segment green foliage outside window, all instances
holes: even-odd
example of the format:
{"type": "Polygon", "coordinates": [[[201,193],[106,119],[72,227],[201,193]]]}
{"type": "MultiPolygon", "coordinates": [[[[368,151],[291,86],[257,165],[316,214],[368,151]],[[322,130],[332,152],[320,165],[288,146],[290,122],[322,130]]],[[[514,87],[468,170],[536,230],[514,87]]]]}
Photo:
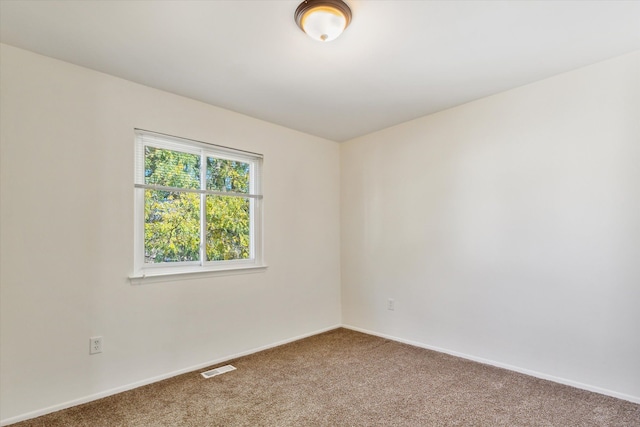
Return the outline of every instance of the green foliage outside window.
{"type": "MultiPolygon", "coordinates": [[[[191,261],[198,261],[200,257],[200,229],[201,195],[193,192],[151,190],[145,189],[145,228],[144,232],[145,262],[152,263],[191,261]]],[[[205,252],[207,261],[246,259],[250,257],[250,198],[213,195],[205,195],[206,226],[205,252]]],[[[201,159],[199,155],[145,146],[145,184],[188,189],[201,189],[201,159]]],[[[250,164],[243,162],[207,157],[204,176],[207,190],[238,193],[249,193],[250,164]]]]}

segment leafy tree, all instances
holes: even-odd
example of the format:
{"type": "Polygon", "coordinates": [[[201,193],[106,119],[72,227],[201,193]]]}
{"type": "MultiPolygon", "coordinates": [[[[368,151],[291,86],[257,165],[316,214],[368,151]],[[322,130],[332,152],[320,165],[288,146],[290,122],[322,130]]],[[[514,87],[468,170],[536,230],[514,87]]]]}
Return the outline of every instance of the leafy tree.
{"type": "MultiPolygon", "coordinates": [[[[199,261],[200,245],[200,206],[202,198],[198,193],[174,191],[145,190],[145,261],[155,263],[164,262],[199,261]]],[[[245,259],[249,257],[250,237],[250,202],[248,198],[227,196],[205,195],[206,228],[205,251],[207,261],[245,259]]],[[[170,187],[190,189],[200,189],[201,160],[199,155],[155,148],[146,146],[145,151],[145,183],[170,187]]],[[[242,162],[208,157],[206,161],[206,189],[223,192],[248,193],[250,165],[242,162]]]]}

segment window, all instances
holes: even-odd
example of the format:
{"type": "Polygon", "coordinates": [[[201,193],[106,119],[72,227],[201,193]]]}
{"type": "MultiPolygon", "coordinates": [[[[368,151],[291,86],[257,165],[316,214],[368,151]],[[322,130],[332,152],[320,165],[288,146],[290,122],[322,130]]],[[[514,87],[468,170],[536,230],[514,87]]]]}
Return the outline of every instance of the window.
{"type": "Polygon", "coordinates": [[[260,170],[262,155],[140,130],[136,130],[135,191],[135,277],[262,267],[260,170]]]}

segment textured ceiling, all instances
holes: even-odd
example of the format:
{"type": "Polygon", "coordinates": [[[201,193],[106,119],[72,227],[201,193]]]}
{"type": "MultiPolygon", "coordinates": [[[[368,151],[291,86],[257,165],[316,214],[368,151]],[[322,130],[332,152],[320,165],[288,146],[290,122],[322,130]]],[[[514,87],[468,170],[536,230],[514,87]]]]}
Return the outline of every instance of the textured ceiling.
{"type": "Polygon", "coordinates": [[[628,52],[640,49],[640,1],[456,1],[346,0],[353,12],[352,24],[339,39],[329,43],[319,43],[302,34],[292,18],[299,1],[70,1],[0,0],[0,38],[2,42],[198,100],[335,141],[343,141],[434,112],[628,52]]]}

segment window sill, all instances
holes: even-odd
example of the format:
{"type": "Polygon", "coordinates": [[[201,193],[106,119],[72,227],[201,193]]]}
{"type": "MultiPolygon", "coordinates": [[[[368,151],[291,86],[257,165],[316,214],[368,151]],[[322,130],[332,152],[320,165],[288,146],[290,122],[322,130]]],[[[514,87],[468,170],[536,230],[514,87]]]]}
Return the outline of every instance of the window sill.
{"type": "Polygon", "coordinates": [[[190,279],[194,279],[211,276],[223,276],[245,274],[256,273],[264,271],[269,267],[266,265],[239,265],[237,266],[228,266],[224,268],[210,269],[200,267],[192,268],[194,267],[177,268],[168,270],[153,270],[149,269],[139,273],[133,274],[128,277],[132,285],[136,285],[150,283],[163,282],[190,279]]]}

